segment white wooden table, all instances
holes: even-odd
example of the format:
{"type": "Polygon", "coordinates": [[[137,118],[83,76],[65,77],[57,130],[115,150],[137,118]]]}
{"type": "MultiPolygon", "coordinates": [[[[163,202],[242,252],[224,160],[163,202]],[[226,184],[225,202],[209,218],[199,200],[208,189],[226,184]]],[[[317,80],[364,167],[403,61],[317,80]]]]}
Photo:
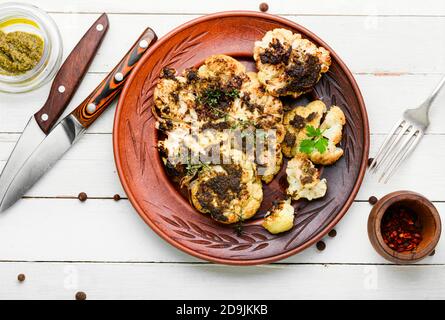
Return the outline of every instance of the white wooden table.
{"type": "MultiPolygon", "coordinates": [[[[324,239],[328,247],[322,252],[313,247],[280,263],[255,267],[232,267],[209,264],[182,253],[159,238],[139,217],[125,196],[117,175],[112,152],[112,127],[114,107],[95,123],[83,139],[17,204],[10,211],[0,215],[0,299],[58,298],[73,299],[76,291],[85,291],[89,299],[114,298],[228,298],[232,299],[253,298],[266,299],[299,298],[445,298],[445,235],[441,240],[435,254],[416,265],[398,266],[387,263],[372,248],[367,238],[366,223],[371,206],[367,202],[369,195],[380,197],[389,192],[404,189],[420,192],[432,200],[445,219],[445,94],[441,94],[431,111],[432,123],[425,137],[413,155],[388,185],[380,185],[367,176],[356,200],[343,220],[336,227],[338,236],[324,239]],[[87,192],[89,199],[82,204],[77,198],[78,192],[87,192]],[[23,284],[16,281],[19,273],[27,275],[23,284]],[[117,202],[112,199],[116,193],[124,198],[117,202]]],[[[291,0],[287,1],[268,1],[271,13],[282,15],[305,26],[317,34],[336,50],[353,72],[366,102],[371,128],[371,155],[406,107],[416,106],[424,99],[445,72],[445,2],[434,0],[375,0],[371,1],[327,0],[291,0]]],[[[124,54],[146,26],[150,26],[161,36],[173,28],[200,15],[217,11],[237,9],[258,10],[259,1],[224,0],[217,1],[78,0],[74,1],[32,0],[30,2],[49,12],[58,25],[63,36],[65,57],[101,12],[109,13],[110,30],[90,70],[68,109],[76,107],[124,54]]],[[[0,169],[3,167],[27,120],[46,100],[49,89],[48,85],[36,91],[20,95],[0,95],[0,169]]]]}

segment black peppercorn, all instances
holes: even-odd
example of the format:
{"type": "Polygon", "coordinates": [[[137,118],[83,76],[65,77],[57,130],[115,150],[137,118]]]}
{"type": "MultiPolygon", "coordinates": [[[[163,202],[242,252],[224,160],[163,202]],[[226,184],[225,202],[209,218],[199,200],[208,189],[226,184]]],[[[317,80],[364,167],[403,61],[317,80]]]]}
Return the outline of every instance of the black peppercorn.
{"type": "Polygon", "coordinates": [[[374,160],[374,158],[369,158],[368,161],[367,165],[368,163],[368,167],[371,165],[374,160]]]}
{"type": "Polygon", "coordinates": [[[334,237],[338,234],[337,233],[335,229],[333,229],[328,233],[329,237],[334,237]]]}
{"type": "Polygon", "coordinates": [[[375,205],[373,204],[377,203],[378,199],[374,196],[370,196],[372,197],[369,197],[368,201],[371,205],[375,205]]]}
{"type": "Polygon", "coordinates": [[[259,6],[259,8],[261,12],[265,12],[268,11],[269,7],[268,4],[263,2],[263,4],[262,2],[259,6]]]}
{"type": "Polygon", "coordinates": [[[113,198],[115,201],[119,201],[121,198],[119,194],[115,194],[113,197],[113,198]]]}
{"type": "Polygon", "coordinates": [[[319,251],[321,251],[325,250],[326,246],[326,244],[322,241],[318,241],[320,242],[317,242],[316,246],[319,251]]]}
{"type": "Polygon", "coordinates": [[[88,197],[86,193],[85,192],[81,192],[80,194],[79,192],[78,199],[82,202],[86,201],[88,197]]]}
{"type": "Polygon", "coordinates": [[[85,292],[80,291],[76,293],[75,298],[77,300],[86,300],[87,297],[85,292]]]}
{"type": "Polygon", "coordinates": [[[21,282],[25,281],[26,277],[24,274],[19,274],[17,277],[18,281],[21,282]]]}

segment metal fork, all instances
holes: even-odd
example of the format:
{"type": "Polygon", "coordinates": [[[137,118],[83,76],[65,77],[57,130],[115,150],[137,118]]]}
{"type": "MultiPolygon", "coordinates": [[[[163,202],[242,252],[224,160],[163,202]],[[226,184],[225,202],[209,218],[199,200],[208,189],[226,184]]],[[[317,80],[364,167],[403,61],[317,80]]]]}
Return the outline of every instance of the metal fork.
{"type": "Polygon", "coordinates": [[[377,174],[380,170],[380,175],[379,182],[384,181],[386,184],[401,163],[410,155],[421,139],[430,123],[428,113],[433,102],[441,89],[445,83],[445,77],[443,77],[440,82],[431,94],[418,108],[412,109],[407,109],[403,114],[402,119],[398,121],[384,141],[377,154],[371,164],[369,168],[371,172],[377,174]]]}

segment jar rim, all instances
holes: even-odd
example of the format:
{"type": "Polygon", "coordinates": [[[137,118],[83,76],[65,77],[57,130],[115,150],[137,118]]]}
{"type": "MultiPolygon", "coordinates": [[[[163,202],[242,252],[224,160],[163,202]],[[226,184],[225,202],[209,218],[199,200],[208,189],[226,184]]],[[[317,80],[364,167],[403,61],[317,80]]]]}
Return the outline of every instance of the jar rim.
{"type": "Polygon", "coordinates": [[[23,74],[15,76],[0,76],[0,92],[15,93],[30,91],[43,85],[52,79],[60,66],[62,57],[62,42],[59,30],[55,22],[47,13],[35,6],[26,4],[10,2],[0,5],[0,20],[6,21],[15,18],[25,18],[35,23],[38,27],[39,35],[44,39],[44,51],[38,64],[32,69],[23,74]]]}

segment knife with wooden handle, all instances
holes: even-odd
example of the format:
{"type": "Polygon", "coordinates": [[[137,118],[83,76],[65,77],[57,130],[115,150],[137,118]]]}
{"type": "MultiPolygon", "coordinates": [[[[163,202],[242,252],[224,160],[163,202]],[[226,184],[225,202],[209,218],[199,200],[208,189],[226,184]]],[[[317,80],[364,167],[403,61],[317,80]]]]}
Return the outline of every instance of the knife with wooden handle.
{"type": "Polygon", "coordinates": [[[101,44],[108,29],[109,25],[108,19],[106,14],[102,14],[94,23],[78,43],[66,59],[57,74],[52,84],[50,92],[47,100],[41,109],[31,117],[7,162],[0,177],[0,203],[4,197],[7,189],[20,168],[25,162],[35,149],[45,138],[68,105],[87,71],[101,44]]]}
{"type": "Polygon", "coordinates": [[[81,82],[98,50],[108,30],[109,24],[107,15],[104,13],[97,19],[73,50],[67,58],[57,74],[52,84],[49,96],[45,104],[34,116],[36,121],[44,133],[48,134],[50,130],[59,118],[71,100],[81,82]]]}
{"type": "Polygon", "coordinates": [[[93,123],[112,102],[116,96],[120,93],[127,79],[138,62],[151,46],[157,39],[156,34],[148,27],[130,50],[113,70],[102,82],[75,110],[54,127],[44,140],[41,142],[17,173],[7,189],[4,196],[0,201],[0,212],[5,210],[15,203],[26,191],[60,159],[85,132],[88,127],[93,123]]]}

